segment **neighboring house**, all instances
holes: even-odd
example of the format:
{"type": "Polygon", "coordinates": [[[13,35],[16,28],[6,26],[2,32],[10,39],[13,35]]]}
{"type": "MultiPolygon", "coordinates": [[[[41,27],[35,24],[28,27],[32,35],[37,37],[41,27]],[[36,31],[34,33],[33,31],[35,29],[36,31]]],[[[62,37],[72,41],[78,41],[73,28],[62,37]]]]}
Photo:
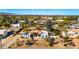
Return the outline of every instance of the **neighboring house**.
{"type": "Polygon", "coordinates": [[[63,17],[57,17],[59,18],[55,21],[59,22],[63,22],[63,20],[64,22],[63,17]]]}
{"type": "Polygon", "coordinates": [[[78,22],[79,20],[79,16],[77,20],[78,22]]]}
{"type": "Polygon", "coordinates": [[[50,20],[54,19],[52,17],[48,17],[49,21],[50,20]]]}
{"type": "Polygon", "coordinates": [[[46,20],[38,20],[38,22],[37,23],[41,25],[43,25],[48,21],[46,20]]]}
{"type": "Polygon", "coordinates": [[[12,27],[20,27],[20,26],[19,22],[18,24],[11,24],[12,27]]]}
{"type": "Polygon", "coordinates": [[[68,27],[71,29],[79,29],[79,24],[73,24],[68,27]]]}
{"type": "Polygon", "coordinates": [[[59,38],[61,37],[57,36],[50,36],[50,38],[60,39],[59,38]]]}
{"type": "Polygon", "coordinates": [[[66,36],[66,32],[64,31],[61,32],[61,33],[64,38],[66,36]]]}
{"type": "Polygon", "coordinates": [[[59,22],[63,22],[65,20],[61,19],[56,20],[59,22]]]}
{"type": "Polygon", "coordinates": [[[4,38],[5,38],[13,34],[15,32],[11,31],[5,31],[5,33],[3,37],[4,38]]]}
{"type": "Polygon", "coordinates": [[[53,25],[54,30],[55,29],[59,29],[59,25],[58,24],[54,24],[56,25],[53,25]]]}
{"type": "Polygon", "coordinates": [[[0,29],[0,35],[4,35],[6,30],[7,29],[0,29]]]}
{"type": "Polygon", "coordinates": [[[5,34],[6,29],[0,29],[0,40],[4,38],[3,37],[5,34]]]}
{"type": "Polygon", "coordinates": [[[13,32],[6,29],[2,29],[1,31],[0,29],[0,35],[4,36],[2,37],[5,38],[11,35],[12,33],[13,35],[13,32]]]}
{"type": "Polygon", "coordinates": [[[19,23],[21,23],[25,22],[25,20],[20,20],[19,23]]]}
{"type": "Polygon", "coordinates": [[[15,32],[19,30],[19,28],[17,27],[11,27],[7,30],[12,31],[14,31],[15,32]]]}
{"type": "Polygon", "coordinates": [[[71,29],[73,30],[68,30],[67,35],[70,37],[75,37],[79,36],[79,29],[71,29]]]}
{"type": "Polygon", "coordinates": [[[35,20],[34,23],[37,24],[38,22],[38,20],[35,20]]]}

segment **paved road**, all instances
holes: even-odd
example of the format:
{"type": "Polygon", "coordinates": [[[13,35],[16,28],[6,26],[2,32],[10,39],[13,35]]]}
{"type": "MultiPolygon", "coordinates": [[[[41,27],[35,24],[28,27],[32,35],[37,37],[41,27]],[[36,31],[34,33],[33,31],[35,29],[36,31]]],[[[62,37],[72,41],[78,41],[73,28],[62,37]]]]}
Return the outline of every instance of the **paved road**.
{"type": "MultiPolygon", "coordinates": [[[[9,46],[11,46],[14,42],[16,42],[16,39],[20,37],[19,35],[16,35],[16,36],[11,36],[7,40],[10,40],[7,42],[6,43],[5,42],[2,42],[3,43],[2,48],[7,49],[9,46]],[[4,43],[5,43],[5,44],[4,43]]],[[[6,39],[5,40],[6,40],[6,39]]]]}

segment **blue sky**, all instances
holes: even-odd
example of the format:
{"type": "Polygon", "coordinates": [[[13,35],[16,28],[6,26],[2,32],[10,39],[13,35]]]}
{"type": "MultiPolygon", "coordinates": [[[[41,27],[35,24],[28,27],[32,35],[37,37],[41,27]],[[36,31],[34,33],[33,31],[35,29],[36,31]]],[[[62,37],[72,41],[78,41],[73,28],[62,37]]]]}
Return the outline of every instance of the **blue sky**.
{"type": "Polygon", "coordinates": [[[79,15],[79,9],[0,9],[0,12],[9,13],[19,14],[26,15],[79,15]]]}

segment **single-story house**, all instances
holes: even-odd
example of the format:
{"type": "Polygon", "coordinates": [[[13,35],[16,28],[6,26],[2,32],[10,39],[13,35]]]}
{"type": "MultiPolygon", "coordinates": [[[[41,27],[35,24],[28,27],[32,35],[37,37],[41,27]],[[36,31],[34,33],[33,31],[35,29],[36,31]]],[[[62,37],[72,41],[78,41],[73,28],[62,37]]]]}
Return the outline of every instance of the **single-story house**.
{"type": "Polygon", "coordinates": [[[42,19],[40,20],[38,20],[37,23],[41,25],[45,24],[47,21],[48,20],[42,19]]]}
{"type": "Polygon", "coordinates": [[[13,35],[13,32],[6,29],[2,29],[1,31],[0,29],[0,35],[4,36],[2,37],[5,38],[11,35],[12,33],[13,35]]]}
{"type": "Polygon", "coordinates": [[[25,20],[21,20],[19,21],[20,23],[25,22],[25,20]]]}
{"type": "Polygon", "coordinates": [[[23,39],[24,38],[30,38],[30,33],[26,33],[28,32],[22,34],[23,39]]]}
{"type": "Polygon", "coordinates": [[[48,36],[48,32],[47,31],[43,31],[42,29],[41,34],[42,39],[43,38],[47,38],[48,36]]]}
{"type": "Polygon", "coordinates": [[[12,27],[20,27],[20,26],[19,22],[18,24],[11,24],[12,27]]]}
{"type": "Polygon", "coordinates": [[[61,37],[57,36],[48,36],[51,38],[59,39],[61,37]]]}
{"type": "Polygon", "coordinates": [[[6,30],[7,29],[0,29],[0,35],[4,35],[6,30]]]}
{"type": "Polygon", "coordinates": [[[67,35],[70,37],[75,37],[79,36],[79,29],[71,29],[73,30],[68,30],[67,35]]]}
{"type": "Polygon", "coordinates": [[[47,38],[48,36],[48,32],[43,30],[34,30],[32,31],[31,31],[27,33],[26,32],[22,34],[22,37],[25,38],[32,38],[30,37],[32,33],[34,36],[35,37],[47,38]]]}
{"type": "Polygon", "coordinates": [[[65,20],[61,19],[56,20],[59,22],[63,22],[65,20]]]}
{"type": "Polygon", "coordinates": [[[30,32],[34,34],[36,33],[37,35],[35,36],[40,36],[42,38],[47,38],[48,36],[48,32],[44,30],[35,30],[30,32]]]}
{"type": "Polygon", "coordinates": [[[66,32],[65,31],[61,31],[63,32],[61,33],[64,38],[66,36],[66,32]]]}
{"type": "Polygon", "coordinates": [[[54,19],[52,17],[48,17],[49,21],[50,20],[54,19]]]}
{"type": "Polygon", "coordinates": [[[79,29],[79,24],[73,24],[68,27],[71,29],[79,29]]]}

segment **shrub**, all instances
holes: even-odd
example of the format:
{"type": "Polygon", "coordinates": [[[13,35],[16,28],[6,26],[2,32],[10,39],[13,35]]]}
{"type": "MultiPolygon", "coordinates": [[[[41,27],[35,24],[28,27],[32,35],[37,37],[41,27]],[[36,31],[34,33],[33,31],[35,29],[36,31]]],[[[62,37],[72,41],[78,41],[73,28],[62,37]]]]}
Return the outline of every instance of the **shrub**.
{"type": "Polygon", "coordinates": [[[65,37],[64,38],[64,42],[68,42],[69,37],[67,36],[65,37]]]}
{"type": "Polygon", "coordinates": [[[55,39],[54,38],[50,38],[49,42],[49,46],[53,46],[55,39]]]}
{"type": "Polygon", "coordinates": [[[23,43],[17,42],[16,41],[16,45],[19,46],[23,45],[23,43]]]}
{"type": "Polygon", "coordinates": [[[33,40],[27,40],[26,45],[33,45],[35,43],[31,41],[33,40]]]}
{"type": "Polygon", "coordinates": [[[79,40],[79,35],[78,38],[79,40]]]}

